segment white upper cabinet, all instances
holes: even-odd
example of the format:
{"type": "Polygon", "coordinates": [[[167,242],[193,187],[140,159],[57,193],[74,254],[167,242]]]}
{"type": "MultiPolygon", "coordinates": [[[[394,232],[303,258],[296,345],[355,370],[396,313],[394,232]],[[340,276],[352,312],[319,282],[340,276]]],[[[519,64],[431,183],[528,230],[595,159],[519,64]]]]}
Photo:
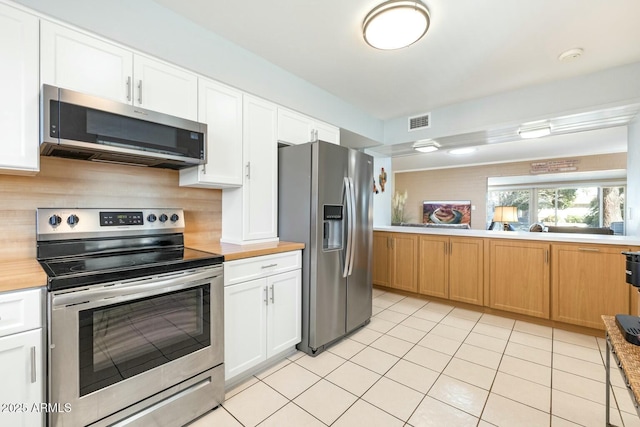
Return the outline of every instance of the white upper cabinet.
{"type": "Polygon", "coordinates": [[[133,72],[135,87],[134,105],[144,108],[196,121],[198,117],[198,80],[197,75],[160,61],[141,55],[134,55],[134,65],[133,72]]]}
{"type": "Polygon", "coordinates": [[[10,101],[10,105],[5,105],[0,112],[0,131],[2,138],[0,145],[0,173],[36,173],[39,168],[39,103],[38,58],[39,49],[38,32],[38,18],[0,3],[0,65],[0,88],[3,98],[10,101]]]}
{"type": "Polygon", "coordinates": [[[180,170],[180,186],[215,188],[240,187],[243,183],[242,92],[211,80],[200,78],[198,82],[199,91],[198,114],[198,121],[202,122],[207,124],[207,165],[180,170]]]}
{"type": "Polygon", "coordinates": [[[237,189],[229,188],[223,190],[222,201],[222,242],[238,244],[277,240],[277,105],[259,98],[243,94],[243,176],[242,187],[237,189]]]}
{"type": "Polygon", "coordinates": [[[137,54],[127,49],[95,37],[43,20],[41,28],[41,82],[93,95],[192,120],[197,120],[197,76],[185,70],[146,56],[137,54]]]}
{"type": "Polygon", "coordinates": [[[311,141],[321,140],[336,144],[340,144],[340,139],[339,128],[317,120],[307,116],[285,108],[280,107],[278,110],[278,140],[282,142],[295,145],[305,143],[311,141]]]}
{"type": "Polygon", "coordinates": [[[125,49],[73,30],[42,20],[41,29],[41,82],[125,103],[132,103],[132,89],[133,53],[125,49]]]}

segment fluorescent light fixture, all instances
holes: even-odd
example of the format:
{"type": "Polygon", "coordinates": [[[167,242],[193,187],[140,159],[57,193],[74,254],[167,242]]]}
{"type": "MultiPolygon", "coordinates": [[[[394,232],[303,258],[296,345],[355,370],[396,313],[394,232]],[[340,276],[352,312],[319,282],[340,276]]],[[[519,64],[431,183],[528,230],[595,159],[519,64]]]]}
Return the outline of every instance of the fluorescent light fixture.
{"type": "Polygon", "coordinates": [[[418,1],[390,0],[377,6],[367,15],[363,23],[363,37],[368,44],[377,49],[386,50],[399,49],[411,45],[423,37],[430,25],[430,15],[425,5],[418,1]]]}
{"type": "Polygon", "coordinates": [[[460,148],[449,150],[448,153],[454,155],[460,155],[469,154],[474,152],[477,151],[477,147],[462,147],[464,148],[460,148]]]}
{"type": "Polygon", "coordinates": [[[521,138],[526,139],[530,139],[543,137],[547,136],[551,134],[551,127],[547,122],[542,124],[528,124],[523,125],[518,129],[518,133],[521,138]]]}
{"type": "Polygon", "coordinates": [[[433,152],[438,150],[440,146],[436,141],[430,140],[421,140],[423,141],[418,141],[414,143],[412,147],[413,149],[422,153],[426,153],[433,152]]]}

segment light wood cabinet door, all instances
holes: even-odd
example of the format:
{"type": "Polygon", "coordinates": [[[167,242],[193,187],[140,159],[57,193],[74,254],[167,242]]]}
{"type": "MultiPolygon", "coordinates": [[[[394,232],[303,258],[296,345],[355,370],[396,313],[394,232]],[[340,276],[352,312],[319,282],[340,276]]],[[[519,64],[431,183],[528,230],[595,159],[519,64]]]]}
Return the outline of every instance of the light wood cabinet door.
{"type": "Polygon", "coordinates": [[[393,233],[391,241],[391,263],[390,286],[396,289],[413,292],[417,292],[417,271],[418,241],[418,236],[416,235],[401,233],[393,233]]]}
{"type": "Polygon", "coordinates": [[[419,283],[418,288],[418,292],[422,294],[444,298],[449,298],[449,237],[429,236],[424,235],[419,237],[419,256],[418,277],[419,283]]]}
{"type": "Polygon", "coordinates": [[[490,250],[489,257],[489,306],[493,308],[548,319],[550,314],[549,281],[550,274],[549,257],[550,244],[540,243],[493,239],[489,245],[490,250]]]}
{"type": "Polygon", "coordinates": [[[619,247],[607,245],[571,245],[553,244],[552,249],[552,293],[553,297],[552,314],[552,319],[567,323],[599,329],[605,329],[600,315],[630,314],[630,286],[626,282],[625,268],[626,264],[626,257],[620,253],[631,249],[627,247],[619,247]]]}
{"type": "Polygon", "coordinates": [[[483,280],[483,241],[480,239],[450,238],[449,261],[449,299],[455,300],[478,305],[482,305],[484,300],[483,295],[484,291],[483,280]]]}
{"type": "Polygon", "coordinates": [[[391,233],[381,232],[377,231],[373,233],[373,271],[372,278],[373,284],[383,286],[390,286],[390,245],[391,233]]]}

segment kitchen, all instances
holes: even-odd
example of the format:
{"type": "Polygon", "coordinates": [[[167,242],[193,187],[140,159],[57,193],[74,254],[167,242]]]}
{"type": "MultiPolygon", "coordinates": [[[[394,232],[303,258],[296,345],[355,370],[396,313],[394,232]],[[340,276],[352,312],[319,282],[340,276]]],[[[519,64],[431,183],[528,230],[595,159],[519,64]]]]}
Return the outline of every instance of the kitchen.
{"type": "MultiPolygon", "coordinates": [[[[87,11],[70,3],[66,6],[24,1],[20,3],[40,11],[48,17],[54,17],[100,34],[108,39],[180,65],[285,106],[349,129],[375,140],[382,140],[383,124],[343,101],[243,50],[230,48],[229,43],[152,2],[121,5],[128,12],[119,16],[109,5],[94,5],[98,10],[87,11]],[[176,30],[172,35],[158,21],[176,30]],[[262,71],[256,79],[255,67],[262,71]],[[182,46],[192,46],[188,53],[182,46]],[[103,20],[105,16],[115,16],[110,20],[103,20]]],[[[4,219],[7,227],[2,248],[4,259],[15,269],[19,260],[35,257],[33,213],[37,207],[74,206],[138,206],[142,204],[154,207],[179,206],[185,210],[185,245],[192,247],[202,247],[225,238],[229,241],[239,241],[242,231],[226,225],[225,214],[230,222],[237,213],[224,211],[224,191],[178,186],[176,173],[168,170],[144,169],[43,157],[34,159],[41,172],[31,177],[3,176],[4,219]]],[[[637,97],[636,65],[629,65],[592,75],[572,84],[585,91],[584,98],[594,99],[599,104],[611,104],[637,97]],[[597,88],[606,87],[607,93],[597,88]]],[[[558,90],[558,99],[541,103],[527,113],[532,117],[563,110],[574,110],[585,106],[560,95],[564,89],[552,83],[527,90],[526,95],[533,100],[537,93],[558,90]]],[[[509,122],[516,113],[503,110],[494,112],[495,117],[477,117],[475,106],[468,102],[458,118],[468,130],[478,126],[480,121],[509,122]]],[[[639,181],[633,179],[634,168],[628,167],[628,207],[634,208],[634,188],[639,181]]],[[[631,166],[637,153],[630,142],[626,162],[631,166]]],[[[78,67],[77,75],[65,74],[81,80],[87,76],[82,67],[78,67]]],[[[401,125],[399,119],[384,124],[385,131],[401,125]]],[[[524,95],[522,91],[515,91],[499,101],[524,95]]],[[[443,132],[436,121],[431,132],[443,132]]],[[[634,126],[630,126],[629,141],[636,141],[633,136],[634,126]]],[[[260,188],[260,194],[268,194],[273,188],[260,188]]],[[[628,226],[634,236],[633,218],[628,226]]],[[[145,86],[145,96],[154,92],[145,86]]],[[[230,133],[238,129],[230,125],[227,129],[230,133]]],[[[213,170],[225,170],[223,163],[213,170]]],[[[225,177],[232,182],[238,175],[225,177]]],[[[437,108],[433,112],[434,122],[438,114],[437,108]]],[[[34,133],[34,126],[30,125],[28,131],[34,133]]],[[[390,138],[401,140],[401,135],[390,138]]],[[[32,69],[39,70],[37,62],[32,69]]],[[[49,37],[41,42],[53,41],[49,37]]]]}

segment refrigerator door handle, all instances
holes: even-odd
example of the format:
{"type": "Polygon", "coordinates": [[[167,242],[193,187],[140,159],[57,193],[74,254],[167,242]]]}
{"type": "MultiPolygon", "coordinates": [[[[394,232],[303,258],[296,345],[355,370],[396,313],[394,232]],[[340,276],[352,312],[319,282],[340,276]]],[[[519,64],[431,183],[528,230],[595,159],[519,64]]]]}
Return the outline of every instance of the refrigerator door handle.
{"type": "Polygon", "coordinates": [[[351,243],[352,235],[352,222],[353,220],[351,212],[352,199],[351,201],[352,193],[350,187],[351,183],[348,177],[344,177],[344,190],[346,201],[347,230],[346,241],[346,247],[344,255],[344,259],[343,276],[345,279],[349,274],[349,263],[351,259],[351,255],[352,247],[351,243]]]}
{"type": "Polygon", "coordinates": [[[348,179],[350,183],[351,197],[350,213],[349,213],[351,221],[350,222],[350,230],[349,234],[351,241],[351,250],[350,255],[348,275],[350,276],[353,271],[353,266],[355,257],[356,247],[355,241],[356,229],[356,204],[355,185],[352,178],[350,176],[348,179]]]}

